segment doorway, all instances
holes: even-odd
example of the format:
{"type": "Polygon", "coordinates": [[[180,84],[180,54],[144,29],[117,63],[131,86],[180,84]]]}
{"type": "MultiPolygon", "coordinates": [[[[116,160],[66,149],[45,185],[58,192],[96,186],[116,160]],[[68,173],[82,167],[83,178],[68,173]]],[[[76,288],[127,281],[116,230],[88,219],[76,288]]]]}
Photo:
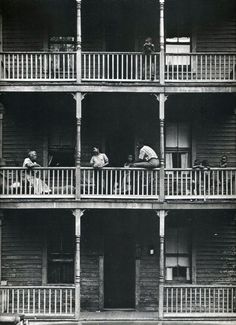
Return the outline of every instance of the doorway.
{"type": "Polygon", "coordinates": [[[134,238],[129,234],[111,234],[106,236],[105,240],[104,257],[104,309],[135,309],[135,251],[134,238]]]}

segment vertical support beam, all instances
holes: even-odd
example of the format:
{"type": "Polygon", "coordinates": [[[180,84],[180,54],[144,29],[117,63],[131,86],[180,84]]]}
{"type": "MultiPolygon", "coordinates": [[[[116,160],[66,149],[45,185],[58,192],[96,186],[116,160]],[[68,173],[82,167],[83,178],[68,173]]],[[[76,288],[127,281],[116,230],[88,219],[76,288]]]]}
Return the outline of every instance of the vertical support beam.
{"type": "Polygon", "coordinates": [[[165,172],[164,167],[165,169],[165,102],[167,98],[164,93],[160,93],[159,96],[159,113],[160,133],[160,201],[163,202],[165,198],[165,183],[164,178],[165,180],[165,172]]]}
{"type": "Polygon", "coordinates": [[[76,67],[77,83],[81,83],[81,69],[82,65],[81,62],[82,58],[81,51],[81,0],[76,0],[77,18],[77,28],[76,47],[76,67]]]}
{"type": "Polygon", "coordinates": [[[81,270],[80,255],[80,251],[81,231],[81,218],[84,213],[84,210],[78,209],[73,210],[73,214],[75,218],[75,316],[76,320],[79,320],[80,316],[80,302],[81,296],[80,292],[81,282],[80,276],[81,270]]]}
{"type": "Polygon", "coordinates": [[[4,107],[0,102],[0,166],[3,161],[3,123],[4,111],[4,107]]]}
{"type": "Polygon", "coordinates": [[[165,250],[164,252],[165,246],[164,248],[165,240],[165,218],[167,214],[168,213],[164,210],[160,210],[156,212],[159,218],[159,252],[160,250],[159,259],[159,307],[158,311],[159,315],[159,319],[162,320],[164,315],[164,292],[165,272],[165,250]]]}
{"type": "Polygon", "coordinates": [[[76,156],[75,160],[76,172],[76,199],[78,200],[80,199],[81,189],[80,183],[81,175],[81,169],[80,171],[81,163],[81,128],[82,108],[82,100],[83,98],[82,93],[78,92],[77,92],[74,97],[76,101],[76,156]]]}
{"type": "Polygon", "coordinates": [[[103,310],[104,306],[104,256],[99,256],[99,309],[100,311],[103,310]]]}
{"type": "Polygon", "coordinates": [[[0,284],[1,286],[2,276],[2,227],[3,215],[3,211],[0,211],[0,284]]]}
{"type": "Polygon", "coordinates": [[[165,176],[165,169],[164,171],[165,165],[165,102],[167,98],[164,93],[160,93],[159,95],[154,94],[154,95],[159,102],[159,118],[160,138],[160,186],[159,201],[163,202],[165,198],[165,190],[164,186],[165,186],[164,180],[165,176]]]}
{"type": "Polygon", "coordinates": [[[159,0],[160,8],[160,36],[159,40],[160,44],[160,83],[162,86],[165,82],[165,44],[164,25],[164,8],[165,0],[159,0]]]}

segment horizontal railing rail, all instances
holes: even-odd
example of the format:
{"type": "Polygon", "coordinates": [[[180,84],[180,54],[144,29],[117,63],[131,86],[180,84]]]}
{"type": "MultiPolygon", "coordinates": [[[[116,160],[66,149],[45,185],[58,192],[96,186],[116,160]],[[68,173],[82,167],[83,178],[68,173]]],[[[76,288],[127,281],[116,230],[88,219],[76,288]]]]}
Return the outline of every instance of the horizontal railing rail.
{"type": "Polygon", "coordinates": [[[45,168],[43,167],[31,169],[28,169],[20,167],[2,167],[0,170],[0,196],[7,197],[18,196],[22,197],[27,196],[40,197],[45,196],[62,197],[75,197],[75,167],[49,167],[45,168]]]}
{"type": "Polygon", "coordinates": [[[236,168],[221,168],[199,169],[193,169],[189,168],[185,169],[176,168],[174,169],[165,169],[165,199],[205,199],[203,200],[211,199],[236,199],[236,168]]]}
{"type": "Polygon", "coordinates": [[[186,315],[193,316],[193,315],[200,316],[200,315],[207,316],[225,316],[230,315],[228,316],[236,315],[236,286],[212,285],[164,285],[164,315],[167,316],[182,316],[186,315]]]}
{"type": "Polygon", "coordinates": [[[102,196],[102,197],[127,198],[154,198],[158,199],[159,193],[159,169],[150,170],[137,168],[110,168],[110,167],[97,170],[87,167],[81,167],[81,198],[97,197],[102,196]]]}
{"type": "Polygon", "coordinates": [[[74,316],[75,312],[75,290],[73,286],[0,286],[0,313],[11,313],[24,314],[27,316],[74,316]]]}
{"type": "Polygon", "coordinates": [[[174,53],[165,53],[165,81],[168,82],[230,82],[236,82],[236,53],[187,53],[189,54],[181,53],[178,54],[174,53]]]}
{"type": "Polygon", "coordinates": [[[45,52],[0,52],[0,80],[5,81],[76,81],[76,52],[45,52]]]}
{"type": "Polygon", "coordinates": [[[114,81],[114,82],[131,81],[137,82],[138,81],[152,81],[150,80],[159,81],[159,53],[154,53],[150,55],[145,55],[139,52],[82,52],[82,81],[114,81]]]}

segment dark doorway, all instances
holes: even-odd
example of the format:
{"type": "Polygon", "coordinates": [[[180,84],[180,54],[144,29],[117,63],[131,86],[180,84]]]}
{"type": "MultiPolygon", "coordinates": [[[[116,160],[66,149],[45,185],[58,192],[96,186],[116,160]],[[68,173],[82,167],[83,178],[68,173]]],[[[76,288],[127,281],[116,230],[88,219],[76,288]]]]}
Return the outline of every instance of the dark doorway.
{"type": "Polygon", "coordinates": [[[127,234],[116,234],[114,235],[106,236],[105,244],[104,269],[104,308],[119,309],[130,309],[135,307],[135,267],[134,242],[133,237],[127,234]]]}
{"type": "Polygon", "coordinates": [[[117,133],[115,130],[114,133],[109,135],[106,146],[106,152],[108,155],[111,168],[112,167],[123,167],[125,162],[126,162],[129,154],[133,155],[134,149],[134,142],[133,137],[128,130],[124,130],[118,131],[117,129],[117,133]]]}

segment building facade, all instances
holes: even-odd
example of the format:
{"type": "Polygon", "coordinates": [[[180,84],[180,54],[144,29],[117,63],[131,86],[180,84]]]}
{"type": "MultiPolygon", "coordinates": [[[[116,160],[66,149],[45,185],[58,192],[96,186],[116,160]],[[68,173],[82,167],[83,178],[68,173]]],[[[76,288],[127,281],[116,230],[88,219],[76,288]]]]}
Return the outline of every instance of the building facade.
{"type": "Polygon", "coordinates": [[[87,319],[98,311],[134,311],[137,318],[145,313],[155,319],[233,319],[236,315],[236,52],[236,33],[235,0],[185,0],[85,0],[11,1],[1,0],[0,11],[0,214],[0,312],[5,313],[23,313],[30,319],[87,319]],[[129,154],[138,159],[137,144],[141,139],[158,153],[160,166],[154,169],[123,167],[129,154]],[[90,167],[91,149],[96,146],[109,157],[109,165],[98,171],[90,167]],[[28,170],[22,166],[29,150],[37,150],[39,167],[28,170]],[[144,40],[150,36],[155,48],[150,54],[143,51],[144,40]],[[222,164],[222,156],[228,161],[222,164]]]}

